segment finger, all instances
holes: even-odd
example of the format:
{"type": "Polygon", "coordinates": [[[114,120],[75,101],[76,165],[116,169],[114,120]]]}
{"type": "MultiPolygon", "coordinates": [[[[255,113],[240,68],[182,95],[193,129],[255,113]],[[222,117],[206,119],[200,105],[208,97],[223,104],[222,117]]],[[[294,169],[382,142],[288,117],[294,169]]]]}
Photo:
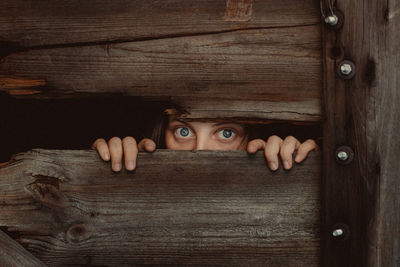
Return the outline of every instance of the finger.
{"type": "Polygon", "coordinates": [[[274,171],[278,169],[279,165],[278,153],[279,153],[281,145],[282,145],[283,141],[279,136],[273,135],[268,138],[264,152],[265,153],[265,157],[268,163],[269,168],[274,171]]]}
{"type": "Polygon", "coordinates": [[[285,169],[288,170],[292,168],[292,160],[294,151],[298,149],[299,148],[301,144],[295,137],[291,136],[287,136],[283,142],[283,143],[280,150],[280,155],[285,169]]]}
{"type": "Polygon", "coordinates": [[[126,136],[122,141],[123,151],[125,163],[125,167],[126,169],[131,171],[135,169],[136,167],[136,163],[138,151],[138,148],[136,140],[132,137],[130,136],[126,136]]]}
{"type": "Polygon", "coordinates": [[[122,159],[123,151],[122,147],[122,143],[121,139],[117,137],[114,137],[109,140],[108,145],[111,156],[112,165],[112,169],[115,171],[120,171],[122,167],[121,163],[122,159]]]}
{"type": "Polygon", "coordinates": [[[251,141],[250,141],[247,146],[247,152],[251,154],[253,154],[260,150],[264,150],[266,144],[264,140],[260,139],[256,139],[251,141]]]}
{"type": "Polygon", "coordinates": [[[96,139],[96,141],[92,144],[91,148],[94,149],[96,149],[101,158],[105,161],[109,161],[110,159],[110,155],[107,143],[106,142],[103,138],[98,138],[100,139],[96,139]]]}
{"type": "Polygon", "coordinates": [[[318,146],[314,140],[310,139],[309,139],[302,143],[298,149],[295,159],[295,162],[299,163],[303,161],[307,156],[310,151],[315,150],[319,150],[318,146]]]}
{"type": "Polygon", "coordinates": [[[144,138],[139,142],[138,147],[139,151],[143,151],[152,152],[156,149],[156,145],[154,141],[150,139],[146,138],[144,138]]]}

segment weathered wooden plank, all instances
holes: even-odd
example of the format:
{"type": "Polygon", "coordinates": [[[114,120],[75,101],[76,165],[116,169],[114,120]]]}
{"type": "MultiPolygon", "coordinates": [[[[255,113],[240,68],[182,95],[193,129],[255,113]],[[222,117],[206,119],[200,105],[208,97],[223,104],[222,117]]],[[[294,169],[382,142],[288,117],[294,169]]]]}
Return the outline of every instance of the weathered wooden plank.
{"type": "Polygon", "coordinates": [[[0,90],[17,92],[17,89],[27,90],[29,82],[23,81],[45,81],[45,86],[33,86],[35,90],[42,90],[44,95],[62,95],[66,97],[79,93],[122,93],[135,96],[168,97],[175,99],[185,108],[192,111],[195,117],[202,116],[201,111],[216,112],[209,117],[220,117],[224,114],[229,117],[255,117],[265,119],[276,119],[306,121],[321,121],[321,52],[320,25],[311,26],[248,30],[216,34],[174,38],[82,47],[45,49],[14,54],[4,58],[0,65],[0,72],[5,73],[0,78],[0,90]],[[203,105],[198,103],[201,99],[210,101],[211,105],[203,105]],[[241,107],[238,111],[232,106],[240,102],[241,107]]]}
{"type": "Polygon", "coordinates": [[[191,99],[185,98],[173,97],[171,99],[172,103],[176,103],[189,113],[181,115],[182,118],[195,119],[230,120],[245,123],[271,123],[271,120],[282,120],[314,123],[322,120],[323,116],[321,113],[321,101],[317,98],[297,102],[294,98],[288,101],[272,101],[242,100],[216,99],[211,97],[207,98],[197,98],[191,99]]]}
{"type": "MultiPolygon", "coordinates": [[[[368,226],[369,235],[373,235],[378,250],[370,246],[369,266],[400,266],[400,211],[400,186],[398,158],[400,154],[400,95],[399,91],[400,85],[400,52],[399,48],[400,38],[400,1],[389,0],[382,3],[380,9],[385,15],[380,18],[380,12],[375,15],[378,19],[377,27],[379,32],[384,30],[383,35],[377,36],[378,45],[374,46],[371,54],[376,62],[368,66],[367,70],[373,70],[369,72],[372,84],[369,103],[374,102],[375,111],[368,122],[372,121],[367,130],[371,132],[367,140],[376,146],[369,148],[373,156],[378,156],[378,159],[369,158],[370,161],[375,163],[374,173],[379,176],[377,199],[375,219],[374,223],[368,226]],[[373,74],[374,66],[376,72],[375,81],[373,74]]],[[[371,28],[370,33],[374,34],[371,28]]]]}
{"type": "Polygon", "coordinates": [[[398,14],[399,6],[398,1],[363,0],[337,0],[337,7],[344,13],[345,21],[342,29],[337,32],[328,30],[324,31],[325,82],[324,91],[327,120],[324,131],[324,204],[323,250],[324,266],[399,266],[400,262],[399,246],[400,216],[399,212],[400,200],[400,181],[398,177],[398,156],[400,152],[399,132],[400,128],[400,95],[398,91],[400,70],[400,53],[398,47],[400,39],[398,27],[400,21],[398,14]],[[350,80],[341,80],[336,73],[337,66],[343,59],[352,60],[356,66],[356,75],[350,80]],[[346,144],[354,150],[354,161],[348,165],[339,165],[335,159],[335,148],[346,144]],[[344,235],[334,238],[331,233],[336,226],[345,230],[344,235]]]}
{"type": "Polygon", "coordinates": [[[27,251],[18,243],[1,231],[0,232],[0,266],[23,266],[42,267],[46,266],[40,261],[27,251]]]}
{"type": "Polygon", "coordinates": [[[137,170],[132,173],[124,170],[120,173],[112,172],[109,163],[102,162],[94,151],[41,150],[37,149],[14,156],[13,162],[0,169],[0,224],[19,235],[18,241],[41,260],[49,265],[84,264],[115,266],[138,264],[224,265],[281,266],[319,266],[320,154],[312,151],[307,160],[290,171],[279,170],[273,173],[268,170],[262,152],[252,157],[241,151],[158,151],[152,154],[140,153],[137,170]]]}
{"type": "Polygon", "coordinates": [[[92,0],[85,1],[73,0],[57,0],[49,2],[37,0],[1,0],[0,5],[0,36],[2,41],[11,43],[15,45],[28,47],[48,45],[79,44],[83,45],[89,42],[122,41],[215,32],[228,31],[240,29],[307,25],[319,23],[319,10],[316,0],[284,0],[280,1],[268,0],[259,1],[247,0],[229,0],[225,1],[203,0],[171,0],[167,1],[127,0],[102,1],[92,0]]]}

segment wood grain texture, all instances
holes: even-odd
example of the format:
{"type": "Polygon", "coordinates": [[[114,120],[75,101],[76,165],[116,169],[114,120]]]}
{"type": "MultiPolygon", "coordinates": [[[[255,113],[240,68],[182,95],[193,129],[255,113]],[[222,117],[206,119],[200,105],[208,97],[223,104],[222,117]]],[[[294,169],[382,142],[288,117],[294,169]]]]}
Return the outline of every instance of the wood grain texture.
{"type": "MultiPolygon", "coordinates": [[[[179,100],[180,104],[196,116],[221,117],[255,117],[265,119],[275,119],[305,121],[322,121],[321,106],[321,38],[319,25],[306,26],[250,30],[194,36],[81,47],[42,49],[9,55],[0,62],[0,72],[5,74],[0,82],[3,86],[0,90],[8,91],[13,89],[13,94],[19,89],[18,82],[14,89],[8,76],[18,77],[22,80],[45,81],[45,86],[34,86],[35,91],[42,88],[43,95],[63,95],[67,97],[81,93],[97,94],[108,93],[121,93],[133,96],[158,97],[168,97],[179,100]],[[205,99],[209,100],[209,104],[198,104],[205,99]],[[236,109],[239,102],[240,108],[236,109]]],[[[25,90],[29,89],[24,82],[21,89],[25,90]]],[[[35,92],[34,96],[41,96],[35,92]]]]}
{"type": "Polygon", "coordinates": [[[17,241],[48,265],[85,264],[108,266],[126,266],[134,264],[212,265],[293,266],[319,266],[320,155],[316,152],[311,153],[306,161],[289,171],[280,170],[273,173],[267,169],[262,153],[252,156],[240,151],[158,151],[152,154],[140,153],[136,172],[113,173],[109,163],[102,162],[95,151],[64,151],[35,149],[15,156],[12,162],[0,169],[0,226],[6,226],[10,232],[20,236],[17,241]]]}
{"type": "Polygon", "coordinates": [[[400,185],[397,156],[400,152],[399,132],[400,128],[399,92],[400,56],[398,46],[400,39],[398,27],[400,20],[397,14],[400,7],[397,1],[382,1],[342,0],[337,2],[337,8],[344,13],[345,20],[342,30],[336,31],[324,30],[325,77],[324,82],[325,109],[327,117],[324,132],[324,195],[323,266],[357,266],[380,267],[400,265],[399,235],[400,229],[400,185]],[[356,75],[350,80],[341,80],[336,73],[336,67],[343,59],[352,60],[356,65],[356,75]],[[343,144],[351,147],[355,153],[355,160],[349,165],[339,165],[335,159],[335,149],[343,144]],[[332,237],[332,231],[338,223],[348,226],[348,230],[343,237],[337,238],[332,237]]]}
{"type": "Polygon", "coordinates": [[[376,159],[371,160],[376,162],[375,169],[375,173],[380,175],[378,192],[379,198],[376,211],[376,221],[368,229],[376,238],[375,243],[379,249],[377,250],[370,246],[370,266],[400,266],[400,211],[400,186],[398,156],[400,152],[400,95],[399,91],[400,85],[400,52],[399,48],[400,38],[400,1],[389,0],[383,4],[380,10],[385,12],[384,20],[379,19],[379,31],[384,30],[384,36],[377,37],[379,41],[379,46],[375,46],[372,54],[375,61],[377,84],[373,83],[370,101],[374,103],[375,112],[372,117],[373,122],[369,128],[371,135],[368,139],[371,143],[376,142],[375,147],[370,148],[380,160],[376,159]]]}
{"type": "Polygon", "coordinates": [[[225,1],[203,0],[171,0],[167,1],[127,0],[102,1],[96,0],[81,1],[77,0],[56,0],[49,2],[38,0],[1,0],[0,5],[0,33],[1,41],[19,46],[32,47],[51,45],[79,44],[83,45],[95,42],[122,41],[198,34],[236,30],[240,29],[295,26],[315,24],[319,23],[319,10],[317,2],[313,0],[284,0],[280,1],[268,0],[231,0],[225,1]]]}
{"type": "Polygon", "coordinates": [[[288,121],[299,123],[306,123],[311,124],[323,120],[323,114],[321,114],[321,106],[320,99],[313,99],[301,101],[276,101],[238,100],[207,98],[188,98],[172,97],[171,101],[181,107],[188,112],[179,116],[183,119],[204,120],[217,120],[221,121],[225,120],[234,121],[240,123],[261,123],[259,124],[271,123],[273,120],[288,121]]]}
{"type": "Polygon", "coordinates": [[[149,97],[170,98],[189,112],[188,118],[224,118],[268,120],[283,120],[316,122],[324,119],[321,110],[321,40],[318,4],[313,0],[256,1],[250,0],[202,1],[170,1],[120,0],[109,2],[91,0],[83,2],[74,0],[45,2],[37,0],[19,1],[4,0],[0,4],[0,45],[1,49],[0,74],[0,90],[19,98],[70,98],[79,95],[120,94],[149,97]]]}
{"type": "Polygon", "coordinates": [[[1,231],[0,232],[0,266],[23,266],[42,267],[46,266],[21,246],[21,245],[1,231]]]}

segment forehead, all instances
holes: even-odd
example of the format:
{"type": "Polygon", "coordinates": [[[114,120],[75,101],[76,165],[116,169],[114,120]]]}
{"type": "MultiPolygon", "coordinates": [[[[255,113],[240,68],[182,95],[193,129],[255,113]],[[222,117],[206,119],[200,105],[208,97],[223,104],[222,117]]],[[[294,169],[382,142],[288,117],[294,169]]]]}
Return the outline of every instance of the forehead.
{"type": "Polygon", "coordinates": [[[237,127],[244,128],[244,125],[237,123],[229,121],[207,121],[203,119],[199,119],[199,120],[194,119],[186,120],[182,119],[172,116],[170,116],[169,119],[169,124],[178,124],[193,125],[197,125],[202,126],[200,125],[216,127],[221,126],[232,126],[237,127]]]}

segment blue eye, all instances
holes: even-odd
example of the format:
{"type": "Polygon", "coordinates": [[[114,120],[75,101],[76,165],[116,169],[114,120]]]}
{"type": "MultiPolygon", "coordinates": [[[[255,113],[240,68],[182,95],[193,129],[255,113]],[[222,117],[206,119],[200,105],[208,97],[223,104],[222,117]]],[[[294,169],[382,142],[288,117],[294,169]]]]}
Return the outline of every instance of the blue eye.
{"type": "Polygon", "coordinates": [[[234,133],[232,130],[228,129],[224,129],[220,131],[220,137],[225,138],[223,139],[228,139],[233,138],[231,137],[235,134],[234,133]]]}
{"type": "Polygon", "coordinates": [[[176,130],[176,131],[178,135],[178,136],[182,137],[186,137],[190,136],[191,133],[189,129],[185,127],[181,127],[176,130]]]}

